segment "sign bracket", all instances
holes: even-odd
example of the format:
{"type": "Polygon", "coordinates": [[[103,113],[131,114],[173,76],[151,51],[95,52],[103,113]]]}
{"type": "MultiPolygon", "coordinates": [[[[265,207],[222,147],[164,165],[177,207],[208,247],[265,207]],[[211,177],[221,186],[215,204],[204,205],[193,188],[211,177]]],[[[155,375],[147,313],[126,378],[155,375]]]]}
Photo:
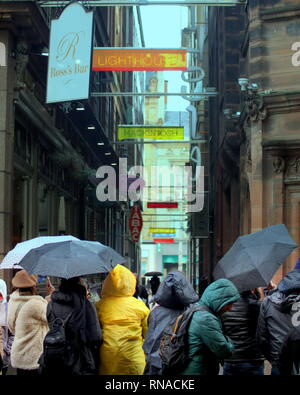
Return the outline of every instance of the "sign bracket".
{"type": "MultiPolygon", "coordinates": [[[[131,0],[106,0],[101,1],[97,0],[91,0],[87,1],[78,1],[86,6],[92,7],[129,6],[135,6],[160,5],[164,6],[168,5],[185,6],[214,6],[218,7],[223,6],[233,6],[238,5],[245,4],[245,0],[180,0],[170,0],[172,1],[164,0],[157,0],[159,1],[151,0],[141,0],[137,1],[131,0]]],[[[39,6],[44,8],[55,7],[59,7],[57,6],[63,7],[70,3],[67,1],[59,1],[42,1],[38,2],[39,6]]]]}

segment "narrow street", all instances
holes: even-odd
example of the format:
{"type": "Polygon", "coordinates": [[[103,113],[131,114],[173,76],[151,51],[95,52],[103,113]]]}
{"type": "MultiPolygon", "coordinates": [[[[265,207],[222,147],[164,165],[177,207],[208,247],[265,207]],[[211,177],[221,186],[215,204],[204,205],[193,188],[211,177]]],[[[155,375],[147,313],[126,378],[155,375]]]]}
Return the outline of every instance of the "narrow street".
{"type": "MultiPolygon", "coordinates": [[[[78,374],[123,375],[168,375],[159,343],[172,317],[178,331],[181,323],[174,320],[196,304],[205,305],[207,310],[193,311],[184,333],[189,362],[179,373],[185,375],[235,375],[248,370],[254,375],[291,375],[291,350],[298,341],[300,273],[300,145],[299,122],[300,100],[300,8],[297,0],[106,0],[100,1],[0,0],[0,319],[3,332],[0,347],[3,375],[17,375],[37,370],[44,362],[34,360],[33,365],[10,361],[10,347],[18,347],[28,334],[16,329],[19,313],[18,303],[33,299],[36,303],[28,313],[38,310],[44,326],[39,332],[41,341],[29,350],[40,348],[56,316],[48,307],[56,303],[61,307],[72,292],[72,301],[59,311],[61,321],[67,328],[68,305],[76,310],[72,337],[82,336],[82,344],[94,339],[85,356],[90,363],[78,374]],[[213,363],[207,369],[202,347],[211,349],[213,363]],[[128,340],[140,339],[139,347],[128,351],[128,340]],[[114,352],[113,343],[128,355],[114,352]],[[112,358],[111,365],[103,362],[104,356],[112,358]],[[154,321],[165,328],[152,327],[154,321]],[[125,360],[131,360],[133,365],[128,367],[125,360]]],[[[293,359],[293,375],[300,371],[293,359]]]]}

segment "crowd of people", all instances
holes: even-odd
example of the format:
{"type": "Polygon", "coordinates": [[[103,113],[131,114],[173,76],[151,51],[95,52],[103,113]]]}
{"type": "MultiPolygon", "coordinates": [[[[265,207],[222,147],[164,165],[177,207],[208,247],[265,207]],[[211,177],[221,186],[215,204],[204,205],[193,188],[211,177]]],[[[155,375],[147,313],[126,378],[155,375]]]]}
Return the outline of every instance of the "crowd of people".
{"type": "Polygon", "coordinates": [[[201,295],[197,294],[185,276],[180,272],[170,272],[162,282],[153,282],[151,296],[139,282],[138,276],[122,265],[117,265],[107,275],[103,284],[100,300],[95,303],[91,301],[87,282],[80,278],[61,279],[56,290],[48,280],[47,286],[48,294],[45,298],[38,293],[37,276],[30,275],[24,270],[19,270],[12,279],[12,292],[8,295],[6,282],[0,279],[0,372],[5,376],[13,368],[17,375],[164,375],[161,354],[161,341],[166,327],[172,324],[192,306],[196,307],[187,328],[186,343],[187,362],[179,374],[184,375],[264,375],[266,360],[271,366],[271,375],[298,375],[300,368],[300,259],[294,269],[283,278],[277,286],[271,282],[264,292],[260,289],[252,289],[240,293],[231,281],[224,279],[214,281],[203,288],[201,295]]]}

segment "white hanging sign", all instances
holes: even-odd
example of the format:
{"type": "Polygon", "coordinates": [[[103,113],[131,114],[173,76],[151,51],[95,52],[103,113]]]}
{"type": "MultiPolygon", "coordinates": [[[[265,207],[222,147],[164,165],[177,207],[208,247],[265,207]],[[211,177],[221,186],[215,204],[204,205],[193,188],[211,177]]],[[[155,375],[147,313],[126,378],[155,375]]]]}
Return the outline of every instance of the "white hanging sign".
{"type": "Polygon", "coordinates": [[[50,42],[48,66],[47,93],[46,102],[50,103],[86,99],[89,97],[89,84],[91,68],[92,34],[93,16],[93,12],[87,12],[80,4],[75,2],[66,7],[58,19],[51,21],[50,42]]]}

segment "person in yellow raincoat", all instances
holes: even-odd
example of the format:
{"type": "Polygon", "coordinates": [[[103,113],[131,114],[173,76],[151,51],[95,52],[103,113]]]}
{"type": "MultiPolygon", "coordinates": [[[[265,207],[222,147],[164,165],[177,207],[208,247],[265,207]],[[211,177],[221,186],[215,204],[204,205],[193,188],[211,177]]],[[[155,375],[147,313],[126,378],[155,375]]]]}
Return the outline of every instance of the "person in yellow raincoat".
{"type": "Polygon", "coordinates": [[[116,265],[107,276],[104,282],[100,301],[96,303],[96,307],[98,316],[102,330],[103,342],[100,348],[100,375],[142,375],[145,367],[145,355],[142,347],[144,339],[148,329],[147,319],[150,311],[142,301],[133,297],[136,289],[136,278],[130,270],[121,265],[116,265]]]}

